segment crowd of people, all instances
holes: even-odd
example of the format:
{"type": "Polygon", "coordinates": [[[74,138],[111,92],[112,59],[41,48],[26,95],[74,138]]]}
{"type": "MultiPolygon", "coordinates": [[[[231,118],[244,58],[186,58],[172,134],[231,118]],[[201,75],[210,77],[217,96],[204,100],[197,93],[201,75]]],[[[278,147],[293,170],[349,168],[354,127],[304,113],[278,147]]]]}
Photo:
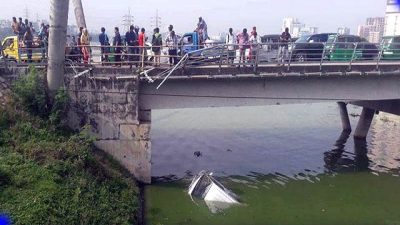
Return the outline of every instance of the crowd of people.
{"type": "MultiPolygon", "coordinates": [[[[101,60],[104,65],[110,62],[110,55],[113,55],[114,59],[114,65],[119,67],[124,59],[132,68],[133,64],[137,67],[143,67],[147,60],[148,59],[146,42],[149,40],[145,28],[138,29],[140,28],[137,26],[131,25],[129,29],[125,34],[124,39],[122,37],[119,30],[119,26],[114,28],[114,36],[111,43],[110,39],[106,33],[106,30],[103,26],[99,35],[99,40],[101,47],[101,60]],[[110,52],[112,48],[114,52],[110,52]],[[122,56],[126,57],[122,60],[122,56]],[[127,54],[123,54],[124,51],[127,54]]],[[[151,39],[151,50],[153,53],[154,59],[153,66],[161,66],[161,55],[162,47],[167,47],[168,49],[169,64],[172,66],[178,64],[178,48],[179,40],[174,30],[173,24],[168,27],[168,35],[164,40],[158,27],[154,29],[151,39]]],[[[91,51],[82,48],[82,52],[85,63],[86,61],[87,53],[91,51]]],[[[82,46],[86,45],[81,37],[81,43],[78,43],[78,46],[82,46]]],[[[77,35],[79,36],[83,36],[84,32],[77,35]]]]}
{"type": "Polygon", "coordinates": [[[42,48],[42,59],[46,58],[46,50],[48,45],[49,29],[49,25],[41,24],[38,33],[35,29],[32,23],[27,19],[23,20],[20,16],[19,18],[13,17],[12,22],[12,29],[14,34],[18,36],[18,40],[23,43],[23,45],[26,50],[28,62],[32,62],[32,56],[33,48],[38,47],[42,48]]]}
{"type": "MultiPolygon", "coordinates": [[[[258,47],[262,44],[261,39],[257,32],[257,28],[254,26],[249,36],[248,31],[245,27],[242,32],[236,35],[233,34],[233,30],[231,27],[226,37],[226,43],[228,50],[228,61],[233,63],[236,57],[236,48],[240,49],[239,50],[239,62],[244,63],[248,60],[255,60],[257,55],[258,47]],[[246,58],[246,50],[249,49],[249,54],[246,58]]],[[[279,40],[278,61],[283,63],[287,59],[288,51],[288,46],[291,41],[291,36],[287,27],[284,32],[280,36],[279,40]]]]}
{"type": "MultiPolygon", "coordinates": [[[[121,35],[118,27],[114,27],[114,35],[111,42],[106,32],[106,28],[102,27],[98,36],[101,47],[101,61],[104,66],[110,63],[112,55],[115,66],[121,66],[123,61],[127,62],[130,66],[143,67],[148,58],[146,42],[148,41],[146,30],[137,26],[131,25],[123,38],[121,35]]],[[[233,64],[236,58],[237,49],[239,53],[239,63],[244,63],[250,60],[255,60],[261,43],[261,39],[257,32],[257,28],[254,26],[249,34],[246,28],[238,34],[233,34],[233,28],[230,28],[226,37],[226,47],[228,51],[227,61],[233,64]],[[245,55],[248,48],[249,54],[245,55]]],[[[13,17],[12,28],[14,33],[25,46],[29,63],[32,59],[32,48],[37,47],[42,47],[42,58],[45,59],[48,45],[49,26],[42,23],[38,32],[36,32],[31,22],[26,19],[24,21],[20,18],[13,17]]],[[[165,39],[162,36],[159,28],[154,28],[151,40],[151,50],[153,53],[154,66],[161,66],[161,55],[162,47],[166,47],[168,51],[169,65],[172,66],[178,64],[179,36],[175,33],[173,25],[168,26],[168,33],[165,39]]],[[[66,50],[67,57],[75,62],[89,63],[91,59],[90,36],[87,28],[80,27],[78,37],[72,36],[66,50]]],[[[278,56],[279,61],[283,62],[288,54],[288,45],[291,40],[291,36],[287,27],[280,37],[278,56]]],[[[198,34],[200,44],[204,44],[209,40],[207,22],[200,16],[195,30],[198,34]]]]}

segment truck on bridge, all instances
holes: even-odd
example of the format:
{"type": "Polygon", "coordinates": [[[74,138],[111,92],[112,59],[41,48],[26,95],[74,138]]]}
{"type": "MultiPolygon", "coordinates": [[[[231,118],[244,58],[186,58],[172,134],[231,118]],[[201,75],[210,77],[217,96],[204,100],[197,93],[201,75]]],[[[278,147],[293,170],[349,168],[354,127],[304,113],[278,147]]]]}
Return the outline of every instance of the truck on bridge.
{"type": "MultiPolygon", "coordinates": [[[[2,44],[2,49],[4,58],[7,58],[8,61],[12,63],[28,62],[28,50],[25,46],[22,40],[19,39],[18,36],[11,36],[4,38],[4,39],[1,44],[2,44]]],[[[34,38],[32,48],[29,50],[32,50],[32,61],[37,62],[38,62],[42,61],[44,57],[43,56],[43,49],[38,38],[34,38]]]]}

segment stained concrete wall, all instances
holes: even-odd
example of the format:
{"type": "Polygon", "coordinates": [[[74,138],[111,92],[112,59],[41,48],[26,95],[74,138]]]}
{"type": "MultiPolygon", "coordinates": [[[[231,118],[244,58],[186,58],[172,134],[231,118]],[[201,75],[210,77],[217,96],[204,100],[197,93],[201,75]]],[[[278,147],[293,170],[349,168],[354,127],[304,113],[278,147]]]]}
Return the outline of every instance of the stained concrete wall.
{"type": "Polygon", "coordinates": [[[139,115],[138,101],[139,85],[138,78],[133,76],[128,77],[124,77],[116,75],[110,75],[91,77],[89,73],[78,77],[72,77],[66,81],[71,99],[71,105],[68,117],[70,126],[75,129],[80,129],[87,125],[91,133],[96,139],[95,145],[100,149],[110,154],[134,175],[140,181],[146,183],[151,183],[151,153],[150,130],[151,126],[149,116],[145,117],[143,122],[139,115]]]}

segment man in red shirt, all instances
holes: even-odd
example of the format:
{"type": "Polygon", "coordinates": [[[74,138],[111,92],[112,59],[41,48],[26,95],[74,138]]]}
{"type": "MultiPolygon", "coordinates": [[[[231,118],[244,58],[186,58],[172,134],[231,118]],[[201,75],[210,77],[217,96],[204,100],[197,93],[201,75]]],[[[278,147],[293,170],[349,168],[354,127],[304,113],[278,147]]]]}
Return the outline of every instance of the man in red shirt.
{"type": "Polygon", "coordinates": [[[147,52],[145,46],[146,39],[147,39],[145,34],[145,30],[143,27],[141,30],[141,34],[140,32],[138,40],[139,44],[141,60],[140,61],[142,65],[142,67],[144,67],[144,63],[146,60],[147,56],[147,52]]]}

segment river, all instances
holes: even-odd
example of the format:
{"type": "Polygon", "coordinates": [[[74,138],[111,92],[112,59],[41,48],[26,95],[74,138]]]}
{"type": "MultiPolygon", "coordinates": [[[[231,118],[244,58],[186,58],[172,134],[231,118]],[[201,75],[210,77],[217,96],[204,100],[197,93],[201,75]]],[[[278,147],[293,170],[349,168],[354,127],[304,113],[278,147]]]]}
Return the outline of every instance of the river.
{"type": "MultiPolygon", "coordinates": [[[[393,116],[381,114],[375,118],[366,142],[355,141],[352,136],[342,132],[338,107],[335,103],[290,105],[259,107],[164,110],[152,111],[152,168],[153,184],[144,188],[146,202],[145,217],[148,225],[221,225],[314,224],[318,225],[329,224],[400,224],[400,194],[400,120],[393,116]],[[193,201],[186,193],[191,177],[202,170],[212,171],[221,182],[240,197],[241,205],[235,206],[216,214],[211,213],[204,202],[200,200],[193,201]],[[193,152],[201,152],[200,157],[196,156],[193,152]]],[[[352,126],[355,128],[361,108],[349,106],[352,126]]]]}

